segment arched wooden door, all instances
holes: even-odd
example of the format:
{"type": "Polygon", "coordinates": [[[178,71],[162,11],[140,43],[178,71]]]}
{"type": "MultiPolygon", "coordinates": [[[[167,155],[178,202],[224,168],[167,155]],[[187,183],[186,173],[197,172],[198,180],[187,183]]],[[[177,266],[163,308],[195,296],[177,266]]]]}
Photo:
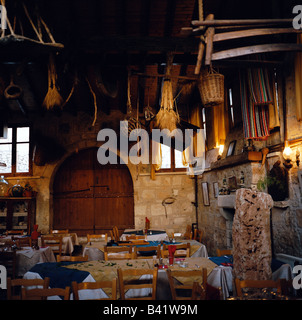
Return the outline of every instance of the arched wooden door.
{"type": "Polygon", "coordinates": [[[75,232],[79,235],[85,235],[88,233],[101,233],[106,232],[116,225],[119,229],[134,228],[134,207],[133,184],[131,175],[126,165],[102,165],[97,162],[97,148],[92,148],[83,150],[67,158],[58,170],[54,178],[53,193],[53,229],[68,229],[75,232]]]}

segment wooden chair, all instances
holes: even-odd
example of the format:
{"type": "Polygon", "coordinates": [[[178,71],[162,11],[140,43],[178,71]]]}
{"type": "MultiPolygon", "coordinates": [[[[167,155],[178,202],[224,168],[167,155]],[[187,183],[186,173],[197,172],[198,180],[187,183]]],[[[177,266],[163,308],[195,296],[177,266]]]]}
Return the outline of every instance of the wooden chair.
{"type": "Polygon", "coordinates": [[[6,233],[7,237],[9,235],[23,235],[23,230],[7,230],[6,233]]]}
{"type": "Polygon", "coordinates": [[[119,246],[104,246],[104,261],[112,260],[133,259],[132,248],[131,246],[127,247],[119,246]]]}
{"type": "Polygon", "coordinates": [[[57,255],[61,255],[62,253],[62,236],[56,235],[46,235],[48,236],[43,236],[41,237],[42,247],[50,246],[54,254],[57,255]]]}
{"type": "Polygon", "coordinates": [[[61,288],[57,288],[39,289],[35,289],[27,290],[24,288],[22,288],[22,300],[46,300],[48,296],[49,297],[54,296],[63,296],[63,300],[69,300],[70,298],[70,287],[66,286],[65,289],[61,288]]]}
{"type": "Polygon", "coordinates": [[[159,259],[161,256],[161,245],[157,245],[159,246],[148,246],[150,247],[144,246],[139,247],[135,246],[133,248],[133,259],[152,259],[154,255],[155,256],[159,259]]]}
{"type": "MultiPolygon", "coordinates": [[[[190,257],[190,243],[185,243],[183,244],[178,244],[174,246],[176,246],[176,250],[174,254],[174,257],[190,257]]],[[[161,257],[163,258],[167,258],[169,254],[168,247],[170,245],[164,244],[163,243],[163,248],[161,251],[161,257]]]]}
{"type": "Polygon", "coordinates": [[[68,234],[69,233],[69,229],[63,229],[59,230],[55,229],[56,230],[51,229],[50,232],[50,234],[68,234]]]}
{"type": "Polygon", "coordinates": [[[203,268],[200,270],[176,270],[166,269],[168,277],[172,298],[174,300],[191,300],[192,298],[193,286],[194,282],[200,282],[201,279],[204,287],[207,282],[207,268],[203,268]]]}
{"type": "Polygon", "coordinates": [[[87,241],[88,243],[92,241],[105,241],[107,244],[108,240],[108,234],[106,233],[104,234],[87,234],[87,241]]]}
{"type": "Polygon", "coordinates": [[[158,268],[148,269],[124,269],[118,268],[118,278],[119,282],[120,296],[121,300],[155,300],[156,298],[157,282],[158,268]],[[125,294],[129,289],[148,289],[148,295],[142,296],[138,296],[127,298],[125,294]],[[149,278],[143,277],[146,275],[152,276],[152,278],[148,277],[149,278]]]}
{"type": "Polygon", "coordinates": [[[113,230],[109,230],[110,239],[115,241],[115,236],[114,238],[113,230]]]}
{"type": "Polygon", "coordinates": [[[126,241],[131,240],[145,240],[145,236],[138,235],[132,234],[128,236],[125,236],[125,239],[126,241]]]}
{"type": "Polygon", "coordinates": [[[207,283],[205,283],[202,287],[199,282],[195,282],[193,283],[192,296],[192,300],[221,300],[221,292],[220,288],[217,288],[212,286],[207,283]]]}
{"type": "Polygon", "coordinates": [[[201,286],[199,282],[193,282],[192,293],[191,299],[194,300],[205,300],[205,294],[206,296],[205,289],[203,286],[201,286]]]}
{"type": "Polygon", "coordinates": [[[232,250],[228,249],[220,250],[222,249],[218,249],[217,248],[216,253],[218,257],[226,255],[232,255],[232,250]]]}
{"type": "Polygon", "coordinates": [[[202,231],[198,230],[199,229],[194,229],[193,240],[197,240],[195,241],[201,242],[202,238],[202,233],[203,235],[202,231]]]}
{"type": "Polygon", "coordinates": [[[84,262],[88,261],[88,257],[87,255],[83,256],[69,256],[57,255],[56,258],[57,262],[67,261],[78,262],[84,262]]]}
{"type": "Polygon", "coordinates": [[[30,247],[32,246],[32,242],[31,237],[17,238],[16,239],[13,235],[12,240],[14,240],[17,246],[18,247],[20,248],[25,247],[30,247]]]}
{"type": "Polygon", "coordinates": [[[99,289],[110,288],[111,290],[111,297],[98,299],[99,300],[117,300],[117,278],[113,278],[112,281],[106,281],[88,282],[84,282],[78,283],[75,281],[72,282],[72,289],[74,296],[74,300],[79,300],[79,291],[82,290],[87,290],[85,289],[94,290],[99,289]]]}
{"type": "Polygon", "coordinates": [[[192,232],[192,228],[189,224],[188,226],[187,224],[186,231],[184,234],[184,239],[186,239],[191,240],[193,236],[192,232]]]}
{"type": "Polygon", "coordinates": [[[0,252],[0,265],[2,265],[6,268],[7,272],[7,277],[9,277],[13,279],[16,278],[17,272],[17,262],[16,251],[14,250],[12,251],[6,251],[0,252]]]}
{"type": "Polygon", "coordinates": [[[235,282],[236,292],[238,297],[242,297],[243,295],[242,289],[255,288],[262,289],[267,288],[276,289],[276,293],[282,294],[281,293],[281,285],[280,281],[266,280],[241,280],[237,278],[236,277],[235,282]]]}
{"type": "Polygon", "coordinates": [[[49,286],[50,278],[46,277],[43,279],[11,279],[11,277],[7,278],[7,300],[21,300],[21,287],[33,287],[40,286],[46,290],[49,286]]]}

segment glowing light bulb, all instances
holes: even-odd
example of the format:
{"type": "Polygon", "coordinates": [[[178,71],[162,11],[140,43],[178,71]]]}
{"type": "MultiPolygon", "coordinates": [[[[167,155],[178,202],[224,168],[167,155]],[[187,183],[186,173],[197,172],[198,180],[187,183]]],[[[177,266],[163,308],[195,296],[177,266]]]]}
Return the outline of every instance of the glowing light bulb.
{"type": "Polygon", "coordinates": [[[292,152],[292,150],[289,145],[288,141],[285,141],[285,147],[283,153],[283,155],[284,159],[289,160],[291,156],[292,152]]]}
{"type": "Polygon", "coordinates": [[[222,145],[219,145],[219,150],[218,151],[219,155],[222,155],[224,148],[224,144],[220,144],[222,145]]]}

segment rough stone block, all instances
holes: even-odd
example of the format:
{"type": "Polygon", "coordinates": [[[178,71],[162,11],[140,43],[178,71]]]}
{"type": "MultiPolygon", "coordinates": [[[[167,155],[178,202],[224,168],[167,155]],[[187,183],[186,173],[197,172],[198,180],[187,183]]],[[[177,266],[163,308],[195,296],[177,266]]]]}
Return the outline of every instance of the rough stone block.
{"type": "Polygon", "coordinates": [[[254,191],[247,189],[239,189],[236,193],[236,207],[232,232],[233,239],[234,277],[241,279],[259,279],[257,280],[271,279],[272,274],[271,267],[271,261],[272,257],[271,246],[270,217],[270,211],[273,206],[273,201],[270,195],[266,193],[254,191]]]}

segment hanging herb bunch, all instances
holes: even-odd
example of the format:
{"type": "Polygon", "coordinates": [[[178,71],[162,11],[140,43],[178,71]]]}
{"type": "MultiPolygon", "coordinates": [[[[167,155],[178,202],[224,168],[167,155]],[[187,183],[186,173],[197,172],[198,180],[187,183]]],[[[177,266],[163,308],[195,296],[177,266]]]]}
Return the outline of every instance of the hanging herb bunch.
{"type": "Polygon", "coordinates": [[[64,102],[62,97],[58,90],[57,85],[57,76],[55,63],[54,59],[53,54],[50,54],[49,58],[48,69],[48,90],[43,102],[43,106],[47,109],[51,109],[55,107],[60,107],[63,103],[64,102]]]}
{"type": "Polygon", "coordinates": [[[178,127],[177,126],[180,120],[178,112],[174,111],[174,104],[172,84],[170,76],[173,63],[173,55],[169,54],[168,57],[167,62],[166,77],[164,78],[164,82],[162,87],[162,91],[160,109],[156,116],[155,122],[157,127],[162,130],[167,128],[171,132],[178,127]]]}

